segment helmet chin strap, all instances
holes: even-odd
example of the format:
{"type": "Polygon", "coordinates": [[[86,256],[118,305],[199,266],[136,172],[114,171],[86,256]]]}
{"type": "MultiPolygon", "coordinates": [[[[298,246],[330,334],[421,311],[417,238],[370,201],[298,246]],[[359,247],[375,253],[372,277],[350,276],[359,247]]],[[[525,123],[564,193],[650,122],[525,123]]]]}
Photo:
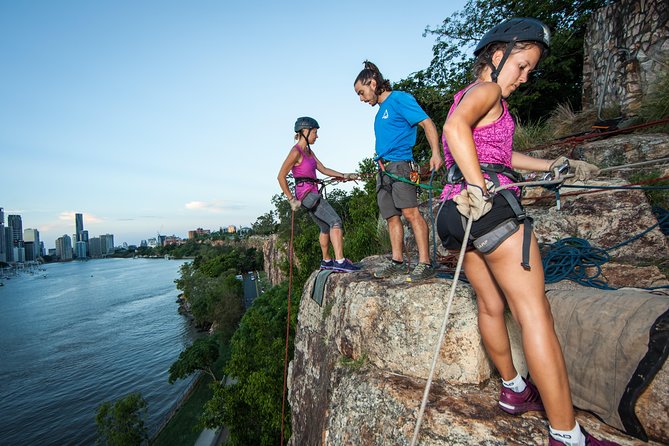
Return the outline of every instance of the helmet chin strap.
{"type": "Polygon", "coordinates": [[[301,136],[305,138],[306,146],[309,150],[310,153],[311,151],[311,149],[309,141],[309,137],[313,129],[314,128],[309,128],[307,133],[306,136],[300,131],[301,136]]]}
{"type": "Polygon", "coordinates": [[[497,83],[498,76],[506,61],[510,55],[515,45],[516,41],[512,41],[507,44],[504,54],[497,67],[493,64],[491,56],[487,61],[489,65],[490,65],[492,69],[491,74],[491,78],[492,82],[497,83]]]}

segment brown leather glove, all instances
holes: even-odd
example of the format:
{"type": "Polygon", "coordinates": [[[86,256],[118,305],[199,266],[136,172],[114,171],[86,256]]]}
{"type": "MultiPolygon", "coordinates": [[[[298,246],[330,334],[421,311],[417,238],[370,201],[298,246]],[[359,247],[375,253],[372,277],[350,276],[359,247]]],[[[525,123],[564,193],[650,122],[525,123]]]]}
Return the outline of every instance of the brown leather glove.
{"type": "Polygon", "coordinates": [[[573,172],[574,176],[573,180],[578,181],[584,181],[590,179],[598,174],[600,170],[597,166],[583,161],[569,159],[563,156],[559,156],[550,166],[549,171],[553,172],[555,178],[559,177],[557,170],[558,167],[563,164],[565,160],[568,160],[571,172],[573,172]]]}
{"type": "Polygon", "coordinates": [[[457,209],[464,217],[469,218],[471,217],[475,221],[479,219],[484,215],[491,210],[493,202],[494,186],[491,182],[486,181],[487,194],[483,195],[483,191],[480,187],[473,185],[469,185],[454,197],[453,200],[457,205],[457,209]]]}
{"type": "Polygon", "coordinates": [[[576,160],[569,160],[571,169],[575,175],[574,179],[578,181],[583,181],[591,179],[599,174],[600,170],[596,165],[591,164],[584,161],[576,160]]]}

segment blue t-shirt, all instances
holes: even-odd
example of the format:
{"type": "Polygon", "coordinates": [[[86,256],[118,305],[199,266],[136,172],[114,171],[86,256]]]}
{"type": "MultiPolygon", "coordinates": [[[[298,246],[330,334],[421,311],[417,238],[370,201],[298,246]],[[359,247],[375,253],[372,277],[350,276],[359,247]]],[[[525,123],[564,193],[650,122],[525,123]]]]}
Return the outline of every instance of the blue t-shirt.
{"type": "Polygon", "coordinates": [[[416,142],[417,124],[428,117],[412,95],[401,91],[392,91],[388,97],[380,104],[375,118],[374,127],[376,139],[376,159],[383,158],[390,161],[413,160],[412,149],[416,142]]]}

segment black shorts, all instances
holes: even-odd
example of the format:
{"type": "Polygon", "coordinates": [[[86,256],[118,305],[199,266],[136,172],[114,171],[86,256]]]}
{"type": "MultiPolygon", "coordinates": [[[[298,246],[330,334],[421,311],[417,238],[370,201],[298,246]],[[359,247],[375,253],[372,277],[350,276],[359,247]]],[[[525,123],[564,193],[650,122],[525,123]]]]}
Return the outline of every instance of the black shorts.
{"type": "MultiPolygon", "coordinates": [[[[453,200],[447,200],[440,209],[436,220],[437,232],[445,249],[454,250],[460,249],[464,235],[464,225],[466,222],[457,209],[456,204],[453,200]]],[[[492,209],[478,220],[473,222],[470,234],[470,239],[467,244],[473,248],[472,241],[477,238],[488,233],[504,222],[510,219],[518,218],[512,208],[504,197],[498,194],[494,197],[492,209]]]]}

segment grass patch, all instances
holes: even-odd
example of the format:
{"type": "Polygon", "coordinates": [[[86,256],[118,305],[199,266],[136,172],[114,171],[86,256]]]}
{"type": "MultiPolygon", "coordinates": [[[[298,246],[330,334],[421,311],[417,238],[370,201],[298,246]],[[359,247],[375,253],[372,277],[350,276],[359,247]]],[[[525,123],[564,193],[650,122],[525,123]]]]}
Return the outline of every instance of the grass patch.
{"type": "MultiPolygon", "coordinates": [[[[659,76],[654,83],[650,86],[647,94],[643,97],[639,111],[639,117],[644,121],[649,121],[658,120],[669,117],[669,74],[665,73],[659,76]]],[[[662,126],[653,126],[645,131],[652,132],[662,132],[669,133],[669,123],[662,126]]]]}
{"type": "Polygon", "coordinates": [[[365,364],[367,360],[366,354],[364,352],[360,357],[356,359],[352,359],[345,356],[340,357],[340,364],[344,367],[353,372],[359,371],[365,364]]]}
{"type": "Polygon", "coordinates": [[[199,426],[200,417],[202,413],[204,404],[212,397],[212,392],[209,386],[211,379],[209,376],[203,375],[198,381],[193,391],[182,406],[170,420],[163,430],[159,434],[150,444],[153,446],[176,446],[191,445],[195,443],[202,430],[199,426]]]}

